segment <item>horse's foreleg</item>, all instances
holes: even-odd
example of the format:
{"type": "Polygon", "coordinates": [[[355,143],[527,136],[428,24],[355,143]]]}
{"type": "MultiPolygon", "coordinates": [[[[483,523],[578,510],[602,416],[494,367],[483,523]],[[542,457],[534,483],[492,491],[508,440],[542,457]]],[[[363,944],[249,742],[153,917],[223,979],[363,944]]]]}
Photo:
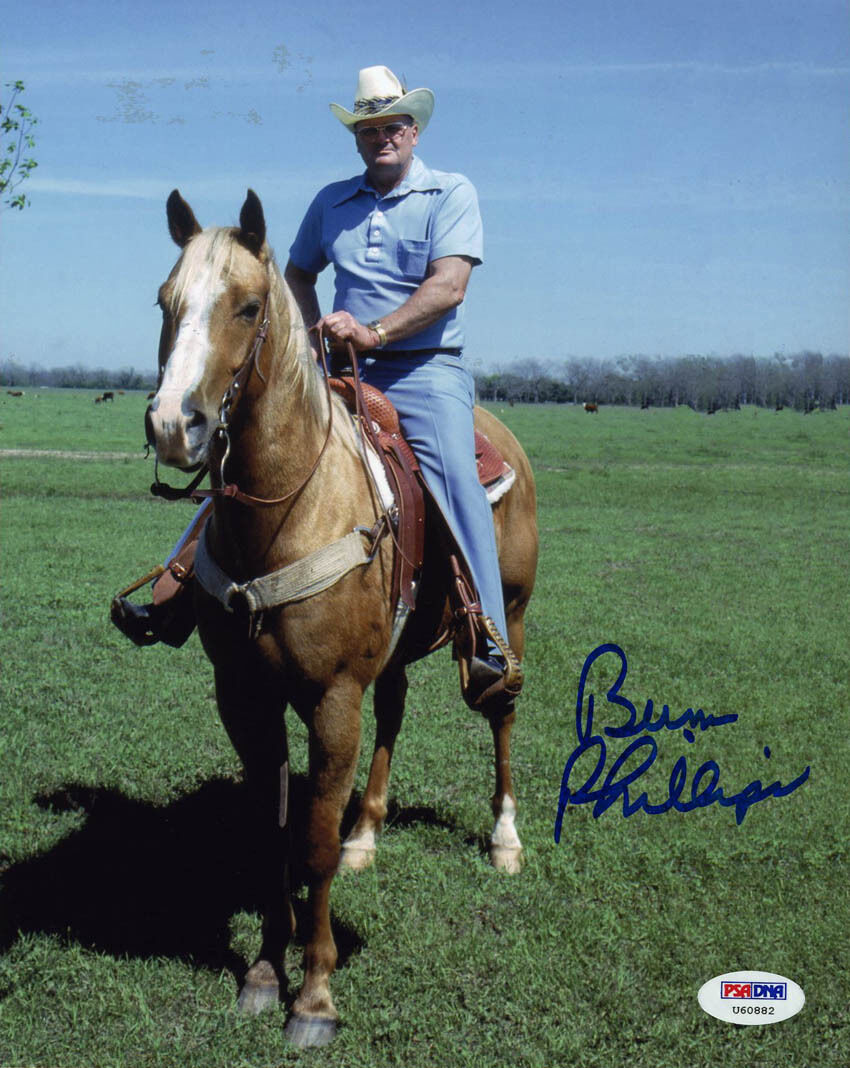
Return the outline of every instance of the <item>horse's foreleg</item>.
{"type": "Polygon", "coordinates": [[[216,682],[220,715],[230,738],[243,763],[250,822],[245,835],[255,848],[253,858],[265,898],[263,905],[263,939],[259,955],[246,974],[239,998],[239,1009],[255,1014],[279,1002],[285,948],[293,932],[289,877],[288,788],[288,756],[283,704],[269,699],[269,693],[260,683],[252,684],[243,673],[228,670],[217,673],[216,682]]]}
{"type": "Polygon", "coordinates": [[[309,755],[311,795],[307,824],[305,862],[308,886],[308,909],[310,926],[305,949],[303,985],[294,1003],[292,1014],[286,1030],[287,1037],[298,1046],[324,1045],[335,1035],[337,1014],[330,992],[329,980],[337,962],[337,951],[331,930],[329,900],[331,882],[338,867],[341,852],[339,831],[343,811],[351,793],[359,749],[362,688],[356,682],[339,680],[325,694],[310,718],[309,755]]]}
{"type": "Polygon", "coordinates": [[[401,726],[407,689],[407,678],[403,667],[383,674],[376,680],[374,699],[376,730],[375,745],[367,785],[361,803],[359,818],[343,845],[340,867],[360,871],[369,866],[375,859],[377,833],[381,830],[387,811],[388,780],[395,742],[401,726]]]}

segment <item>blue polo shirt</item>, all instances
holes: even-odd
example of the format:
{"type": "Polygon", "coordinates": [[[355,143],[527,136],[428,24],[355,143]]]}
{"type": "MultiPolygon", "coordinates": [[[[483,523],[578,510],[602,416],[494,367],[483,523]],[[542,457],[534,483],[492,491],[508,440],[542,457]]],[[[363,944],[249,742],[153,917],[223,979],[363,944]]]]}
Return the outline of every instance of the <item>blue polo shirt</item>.
{"type": "MultiPolygon", "coordinates": [[[[404,303],[425,279],[429,262],[445,256],[464,255],[481,264],[483,253],[482,226],[475,187],[463,175],[433,171],[414,155],[407,176],[384,197],[373,188],[366,174],[323,187],[310,205],[289,253],[294,266],[317,275],[331,262],[335,269],[335,310],[346,309],[362,324],[384,317],[404,303]]],[[[464,344],[464,307],[463,303],[423,331],[387,345],[387,351],[441,347],[462,348],[464,344]]]]}

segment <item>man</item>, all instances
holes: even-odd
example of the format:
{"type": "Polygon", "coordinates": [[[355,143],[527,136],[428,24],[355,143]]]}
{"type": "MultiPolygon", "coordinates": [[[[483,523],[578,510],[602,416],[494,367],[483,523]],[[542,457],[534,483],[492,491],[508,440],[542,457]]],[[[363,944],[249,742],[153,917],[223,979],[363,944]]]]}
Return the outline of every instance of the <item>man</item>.
{"type": "MultiPolygon", "coordinates": [[[[507,631],[492,514],[477,475],[472,411],[475,385],[462,357],[464,337],[462,304],[472,268],[482,261],[482,228],[475,189],[464,176],[429,170],[413,151],[433,112],[434,96],[428,88],[406,91],[391,70],[381,66],[360,70],[353,112],[333,103],[330,110],[354,135],[356,147],[366,167],[365,173],[323,188],[311,203],[292,246],[285,274],[308,328],[318,325],[333,345],[348,342],[364,354],[363,378],[385,392],[395,405],[404,432],[419,461],[424,478],[469,565],[484,614],[491,619],[499,637],[476,652],[467,699],[482,707],[518,684],[517,674],[498,645],[507,631]],[[315,288],[318,274],[331,262],[335,270],[336,291],[333,311],[322,318],[315,288]]],[[[158,607],[136,606],[122,598],[113,603],[113,622],[140,645],[159,639],[158,607]]]]}
{"type": "MultiPolygon", "coordinates": [[[[413,152],[434,111],[434,94],[424,87],[407,92],[389,68],[378,66],[360,70],[353,112],[331,103],[332,113],[352,132],[366,172],[322,189],[311,204],[291,248],[285,274],[308,328],[318,323],[333,345],[348,342],[365,355],[362,378],[385,392],[398,410],[401,426],[421,466],[424,479],[442,511],[469,566],[483,609],[502,637],[507,630],[491,509],[477,478],[473,421],[474,382],[462,358],[464,340],[463,301],[473,266],[482,263],[482,227],[475,190],[465,176],[430,170],[413,152]],[[334,310],[322,318],[316,294],[317,275],[330,263],[335,269],[334,310]]],[[[506,660],[492,639],[473,666],[473,689],[486,698],[496,695],[505,684],[506,660]]]]}

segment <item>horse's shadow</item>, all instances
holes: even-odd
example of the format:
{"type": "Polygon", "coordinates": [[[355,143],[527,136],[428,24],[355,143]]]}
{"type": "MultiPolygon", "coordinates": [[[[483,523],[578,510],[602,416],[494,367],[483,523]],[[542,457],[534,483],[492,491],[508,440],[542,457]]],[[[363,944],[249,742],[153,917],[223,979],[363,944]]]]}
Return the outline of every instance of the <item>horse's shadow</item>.
{"type": "MultiPolygon", "coordinates": [[[[197,967],[229,971],[240,987],[249,963],[231,948],[230,920],[239,912],[261,912],[265,897],[262,883],[259,841],[253,834],[245,788],[229,780],[214,780],[163,807],[130,798],[115,790],[68,785],[34,800],[46,810],[85,812],[85,823],[43,854],[11,865],[3,873],[0,894],[0,951],[6,951],[22,933],[46,933],[119,958],[179,958],[197,967]]],[[[355,930],[331,916],[341,966],[364,945],[355,930]]],[[[296,942],[306,920],[306,903],[297,893],[301,879],[297,833],[293,845],[293,902],[297,923],[296,942]]],[[[433,810],[392,808],[396,823],[443,823],[433,810]]],[[[296,814],[306,801],[307,784],[304,776],[292,776],[290,784],[292,811],[296,814]]],[[[343,831],[353,823],[357,800],[353,797],[343,822],[343,831]]]]}

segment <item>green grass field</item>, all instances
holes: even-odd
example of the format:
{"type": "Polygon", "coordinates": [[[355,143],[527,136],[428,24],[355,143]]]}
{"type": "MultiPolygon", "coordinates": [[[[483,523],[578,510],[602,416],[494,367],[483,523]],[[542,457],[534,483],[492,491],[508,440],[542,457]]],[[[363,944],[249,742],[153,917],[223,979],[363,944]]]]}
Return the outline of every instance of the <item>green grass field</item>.
{"type": "MultiPolygon", "coordinates": [[[[132,648],[107,622],[112,593],[163,557],[192,512],[148,497],[154,462],[142,457],[144,397],[133,393],[94,407],[91,393],[37,391],[0,399],[0,449],[125,453],[105,460],[2,454],[3,707],[0,740],[0,1066],[89,1066],[422,1066],[633,1068],[844,1068],[850,1061],[850,954],[848,950],[848,528],[850,491],[850,410],[810,415],[749,409],[706,417],[689,410],[605,409],[593,417],[574,407],[494,407],[524,443],[537,475],[542,553],[537,588],[528,615],[527,683],[514,736],[514,771],[527,864],[518,878],[496,874],[485,861],[492,774],[490,732],[460,701],[454,666],[445,652],[415,667],[391,785],[392,809],[373,870],[335,880],[331,910],[341,959],[332,987],[343,1025],[333,1046],[299,1054],[284,1039],[285,1010],[245,1019],[235,1012],[237,979],[259,944],[258,896],[240,818],[239,768],[217,719],[210,672],[195,635],[183,650],[132,648]],[[575,690],[585,657],[603,641],[620,644],[630,661],[623,692],[642,710],[648,697],[677,715],[691,707],[740,719],[685,742],[678,731],[658,738],[659,759],[639,786],[661,801],[676,757],[717,761],[727,793],[757,779],[789,781],[810,765],[811,779],[790,796],[756,803],[739,827],[730,807],[624,818],[618,805],[596,820],[589,806],[567,808],[560,845],[553,832],[563,765],[575,746],[575,690]],[[808,999],[800,1015],[772,1027],[735,1027],[703,1014],[696,993],[706,979],[740,968],[776,972],[799,983],[808,999]]],[[[289,716],[296,798],[307,756],[303,727],[289,716]]],[[[598,711],[615,666],[609,656],[592,675],[598,711]]],[[[373,734],[368,714],[357,788],[363,788],[373,734]]],[[[301,982],[300,944],[286,957],[292,990],[301,982]]]]}

